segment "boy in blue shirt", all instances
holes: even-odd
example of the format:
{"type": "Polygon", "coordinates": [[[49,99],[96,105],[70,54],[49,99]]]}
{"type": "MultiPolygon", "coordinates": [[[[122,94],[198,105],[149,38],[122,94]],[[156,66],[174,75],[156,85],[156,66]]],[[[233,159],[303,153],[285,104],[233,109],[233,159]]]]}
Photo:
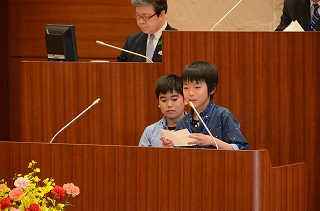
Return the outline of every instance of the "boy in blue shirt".
{"type": "Polygon", "coordinates": [[[162,145],[160,138],[163,134],[160,129],[174,130],[179,119],[185,114],[184,111],[185,104],[184,103],[181,81],[180,77],[173,74],[169,74],[158,78],[156,85],[155,92],[159,104],[158,106],[163,114],[164,116],[162,119],[155,123],[146,127],[139,142],[139,146],[152,146],[161,147],[162,145]]]}
{"type": "MultiPolygon", "coordinates": [[[[179,120],[175,130],[179,130],[187,128],[191,134],[189,137],[195,140],[187,144],[193,144],[192,147],[201,148],[216,148],[216,142],[219,149],[234,150],[241,150],[248,149],[248,143],[240,131],[240,124],[228,109],[214,104],[213,97],[217,89],[218,79],[218,72],[216,66],[207,62],[198,61],[188,64],[182,71],[181,78],[182,82],[184,99],[187,103],[192,102],[195,108],[210,131],[213,137],[211,137],[196,113],[192,108],[189,113],[179,120]]],[[[172,141],[163,137],[161,137],[164,147],[173,147],[174,145],[172,141]]]]}

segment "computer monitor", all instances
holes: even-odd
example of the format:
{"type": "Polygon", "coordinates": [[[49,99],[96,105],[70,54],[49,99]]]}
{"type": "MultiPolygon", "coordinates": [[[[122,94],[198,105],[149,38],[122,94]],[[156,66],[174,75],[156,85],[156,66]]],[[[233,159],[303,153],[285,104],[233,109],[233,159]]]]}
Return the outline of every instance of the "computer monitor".
{"type": "Polygon", "coordinates": [[[48,61],[78,61],[78,57],[76,41],[75,28],[73,25],[63,25],[47,24],[46,27],[45,31],[45,35],[47,55],[48,61]]]}

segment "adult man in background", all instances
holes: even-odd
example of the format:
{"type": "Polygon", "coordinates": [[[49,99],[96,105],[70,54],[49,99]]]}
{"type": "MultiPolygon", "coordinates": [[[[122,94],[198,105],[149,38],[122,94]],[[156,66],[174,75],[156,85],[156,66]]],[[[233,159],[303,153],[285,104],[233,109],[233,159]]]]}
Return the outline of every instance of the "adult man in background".
{"type": "Polygon", "coordinates": [[[282,31],[287,27],[289,26],[291,22],[297,20],[297,21],[305,31],[319,31],[320,29],[318,22],[319,24],[319,0],[309,1],[311,0],[284,0],[283,14],[282,14],[280,23],[276,29],[276,31],[282,31]]]}
{"type": "MultiPolygon", "coordinates": [[[[123,48],[130,51],[146,56],[154,62],[162,62],[162,31],[167,30],[176,30],[169,25],[166,20],[165,16],[167,12],[168,5],[167,4],[167,0],[132,0],[132,5],[136,7],[136,11],[134,15],[141,30],[141,32],[131,34],[127,37],[123,48]]],[[[148,59],[132,54],[122,51],[117,58],[117,62],[148,62],[148,59]]]]}

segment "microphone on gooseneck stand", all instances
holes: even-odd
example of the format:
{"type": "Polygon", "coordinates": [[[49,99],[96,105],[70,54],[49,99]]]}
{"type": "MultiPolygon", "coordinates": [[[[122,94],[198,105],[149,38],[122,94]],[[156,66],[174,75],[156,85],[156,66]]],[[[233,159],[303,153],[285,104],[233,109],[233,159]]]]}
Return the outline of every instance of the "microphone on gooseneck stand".
{"type": "Polygon", "coordinates": [[[66,125],[57,132],[53,137],[50,142],[51,143],[52,143],[56,136],[67,127],[72,123],[78,118],[92,107],[97,104],[100,100],[100,98],[99,98],[96,100],[88,107],[77,116],[73,119],[66,125]]]}
{"type": "Polygon", "coordinates": [[[214,142],[217,150],[218,149],[220,148],[218,146],[215,139],[208,128],[207,127],[206,125],[199,114],[194,105],[190,100],[189,104],[193,109],[204,126],[208,133],[210,135],[214,142]]]}
{"type": "Polygon", "coordinates": [[[105,43],[97,40],[96,43],[100,45],[109,47],[119,50],[132,54],[138,56],[145,58],[151,62],[149,63],[153,63],[153,61],[149,58],[148,57],[141,54],[136,53],[128,50],[124,49],[108,44],[105,43]]]}
{"type": "Polygon", "coordinates": [[[211,31],[225,18],[234,8],[238,6],[238,4],[242,2],[242,0],[241,0],[231,8],[218,22],[212,27],[210,31],[211,31]]]}

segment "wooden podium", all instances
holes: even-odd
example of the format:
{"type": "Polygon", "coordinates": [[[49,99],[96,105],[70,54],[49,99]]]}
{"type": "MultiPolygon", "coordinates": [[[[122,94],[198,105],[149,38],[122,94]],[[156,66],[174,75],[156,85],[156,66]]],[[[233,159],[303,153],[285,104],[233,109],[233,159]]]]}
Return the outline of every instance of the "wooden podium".
{"type": "Polygon", "coordinates": [[[80,195],[69,201],[74,205],[66,210],[111,210],[116,211],[133,210],[182,210],[213,210],[262,211],[285,210],[306,211],[306,163],[301,163],[276,167],[272,167],[268,150],[228,151],[223,150],[150,148],[142,147],[95,145],[34,143],[20,142],[0,142],[0,161],[1,165],[0,172],[1,177],[7,181],[9,186],[13,186],[11,178],[17,173],[25,174],[29,172],[27,168],[29,162],[34,159],[41,170],[39,178],[43,179],[50,177],[55,179],[56,184],[63,184],[71,181],[80,188],[80,195]]]}

